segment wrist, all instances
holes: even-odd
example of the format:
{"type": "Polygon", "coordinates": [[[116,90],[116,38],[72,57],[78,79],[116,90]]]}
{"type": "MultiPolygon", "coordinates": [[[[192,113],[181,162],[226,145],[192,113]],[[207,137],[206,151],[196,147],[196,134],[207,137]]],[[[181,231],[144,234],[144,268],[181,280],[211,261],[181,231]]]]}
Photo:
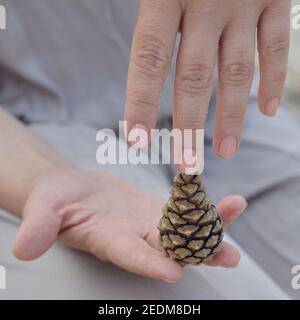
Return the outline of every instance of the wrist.
{"type": "Polygon", "coordinates": [[[18,202],[17,200],[14,208],[8,208],[13,212],[20,216],[24,216],[23,215],[24,208],[28,198],[37,185],[52,175],[56,174],[60,172],[64,172],[74,170],[76,170],[76,167],[69,163],[65,161],[61,161],[57,162],[43,159],[43,161],[39,161],[39,163],[35,166],[27,180],[23,180],[22,184],[20,187],[20,192],[17,193],[21,195],[18,202]]]}

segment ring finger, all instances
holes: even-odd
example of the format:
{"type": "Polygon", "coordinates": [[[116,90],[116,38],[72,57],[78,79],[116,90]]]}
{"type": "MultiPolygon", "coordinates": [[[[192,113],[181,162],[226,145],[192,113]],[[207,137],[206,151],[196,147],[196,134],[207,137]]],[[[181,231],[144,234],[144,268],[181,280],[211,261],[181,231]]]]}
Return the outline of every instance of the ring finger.
{"type": "Polygon", "coordinates": [[[251,24],[244,21],[236,20],[226,28],[221,38],[219,52],[219,77],[217,93],[216,113],[216,117],[214,135],[214,149],[217,154],[224,158],[229,158],[233,156],[238,148],[240,143],[240,137],[243,129],[243,125],[246,108],[250,92],[254,69],[255,46],[256,32],[256,24],[251,24]]]}

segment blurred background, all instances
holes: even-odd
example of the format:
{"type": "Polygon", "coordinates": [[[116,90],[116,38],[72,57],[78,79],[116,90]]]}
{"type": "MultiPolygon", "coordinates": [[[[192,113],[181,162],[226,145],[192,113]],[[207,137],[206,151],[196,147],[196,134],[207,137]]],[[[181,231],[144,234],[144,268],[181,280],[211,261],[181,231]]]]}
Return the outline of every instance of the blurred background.
{"type": "MultiPolygon", "coordinates": [[[[287,108],[291,110],[297,117],[300,124],[300,63],[299,59],[300,55],[300,30],[296,30],[290,29],[292,30],[291,35],[291,47],[289,65],[288,76],[287,81],[286,92],[283,105],[287,108]]],[[[293,0],[291,5],[300,5],[300,0],[293,0]]]]}

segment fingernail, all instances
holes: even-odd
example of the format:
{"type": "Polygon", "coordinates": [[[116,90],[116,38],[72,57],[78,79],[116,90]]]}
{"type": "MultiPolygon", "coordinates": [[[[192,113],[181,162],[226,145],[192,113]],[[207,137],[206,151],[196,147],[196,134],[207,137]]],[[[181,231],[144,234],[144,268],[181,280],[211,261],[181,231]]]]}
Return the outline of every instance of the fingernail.
{"type": "Polygon", "coordinates": [[[246,207],[242,207],[238,208],[234,210],[233,211],[229,216],[229,221],[232,222],[233,222],[245,211],[246,207]]]}
{"type": "Polygon", "coordinates": [[[147,146],[149,142],[148,135],[148,130],[144,125],[140,124],[137,124],[133,126],[128,136],[128,141],[133,144],[134,144],[135,147],[141,149],[147,146]]]}
{"type": "Polygon", "coordinates": [[[264,110],[266,115],[271,117],[276,115],[279,105],[279,100],[278,98],[274,98],[274,99],[269,100],[266,105],[264,110]]]}
{"type": "Polygon", "coordinates": [[[237,200],[233,203],[235,204],[235,208],[232,210],[235,212],[240,212],[246,209],[248,205],[248,203],[246,199],[244,197],[237,195],[236,198],[237,200]]]}
{"type": "Polygon", "coordinates": [[[196,154],[195,150],[191,149],[185,149],[183,152],[183,163],[188,166],[193,166],[197,163],[196,154]]]}
{"type": "Polygon", "coordinates": [[[199,173],[199,172],[203,166],[203,161],[200,157],[196,152],[194,149],[185,149],[183,152],[182,162],[179,166],[180,171],[184,172],[186,174],[194,174],[199,173]]]}
{"type": "Polygon", "coordinates": [[[222,141],[219,148],[219,152],[222,157],[226,159],[233,157],[235,155],[237,147],[237,140],[236,138],[232,136],[227,136],[229,137],[225,137],[222,141]]]}

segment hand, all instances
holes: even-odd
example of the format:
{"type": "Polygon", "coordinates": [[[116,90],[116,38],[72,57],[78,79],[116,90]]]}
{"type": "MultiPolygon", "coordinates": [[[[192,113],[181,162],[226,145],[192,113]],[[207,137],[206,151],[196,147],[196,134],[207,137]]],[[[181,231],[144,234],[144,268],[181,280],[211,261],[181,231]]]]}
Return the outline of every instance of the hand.
{"type": "Polygon", "coordinates": [[[125,117],[128,122],[128,129],[146,130],[150,139],[149,130],[155,127],[160,96],[169,68],[174,48],[177,31],[181,31],[181,41],[178,55],[174,91],[173,123],[175,128],[184,129],[204,128],[212,87],[214,68],[217,61],[219,74],[217,94],[215,127],[213,147],[216,153],[225,159],[234,155],[239,146],[241,133],[254,70],[255,43],[257,34],[261,76],[258,100],[260,109],[265,115],[274,116],[283,93],[288,58],[290,19],[290,0],[142,0],[133,41],[129,71],[125,117]]]}
{"type": "MultiPolygon", "coordinates": [[[[109,261],[129,271],[145,276],[172,282],[177,281],[182,275],[182,267],[176,262],[164,256],[161,248],[158,244],[158,234],[157,225],[161,214],[162,200],[116,177],[98,172],[85,172],[77,170],[71,170],[52,174],[46,177],[36,185],[27,202],[24,212],[24,220],[17,235],[14,249],[14,253],[17,258],[24,260],[35,259],[44,253],[53,243],[57,237],[66,245],[91,253],[100,259],[109,261]]],[[[232,196],[223,199],[218,206],[225,227],[234,221],[246,207],[245,200],[239,196],[232,196]]],[[[209,264],[227,267],[235,267],[239,261],[239,251],[224,241],[221,252],[209,264]]]]}

